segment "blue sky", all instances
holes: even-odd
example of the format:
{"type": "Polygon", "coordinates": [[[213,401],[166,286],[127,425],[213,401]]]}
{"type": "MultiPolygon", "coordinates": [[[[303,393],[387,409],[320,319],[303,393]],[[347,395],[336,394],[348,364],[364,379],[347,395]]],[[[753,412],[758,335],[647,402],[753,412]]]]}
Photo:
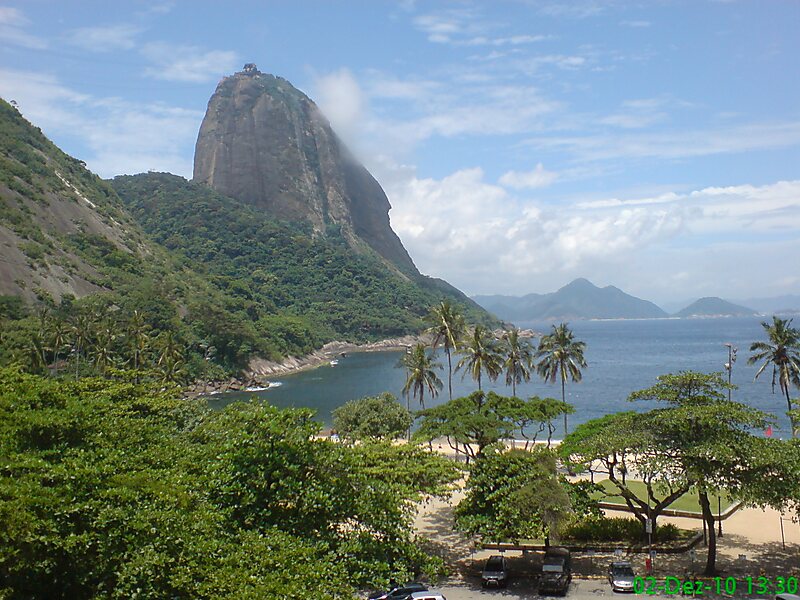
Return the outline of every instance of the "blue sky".
{"type": "Polygon", "coordinates": [[[82,159],[102,177],[157,169],[191,177],[193,147],[206,104],[218,81],[248,62],[288,79],[318,103],[342,137],[384,186],[392,204],[391,222],[422,272],[445,278],[470,294],[550,292],[579,275],[661,303],[712,295],[734,298],[800,293],[800,81],[798,74],[800,2],[784,0],[738,2],[705,0],[453,2],[391,1],[291,2],[93,2],[30,0],[0,3],[0,96],[17,102],[22,113],[66,151],[82,159]]]}

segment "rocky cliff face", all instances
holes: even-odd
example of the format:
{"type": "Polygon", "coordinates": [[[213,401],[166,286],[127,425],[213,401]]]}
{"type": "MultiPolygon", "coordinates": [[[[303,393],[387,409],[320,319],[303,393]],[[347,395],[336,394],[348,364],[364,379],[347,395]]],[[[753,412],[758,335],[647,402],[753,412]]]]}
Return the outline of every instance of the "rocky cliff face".
{"type": "Polygon", "coordinates": [[[414,277],[420,275],[389,222],[389,201],[378,183],[365,168],[351,157],[315,104],[286,80],[257,71],[254,65],[247,65],[245,70],[222,80],[210,100],[197,140],[194,162],[194,180],[208,185],[226,195],[255,205],[278,219],[310,221],[317,232],[324,235],[331,226],[338,227],[353,248],[359,250],[366,244],[402,273],[414,277]]]}

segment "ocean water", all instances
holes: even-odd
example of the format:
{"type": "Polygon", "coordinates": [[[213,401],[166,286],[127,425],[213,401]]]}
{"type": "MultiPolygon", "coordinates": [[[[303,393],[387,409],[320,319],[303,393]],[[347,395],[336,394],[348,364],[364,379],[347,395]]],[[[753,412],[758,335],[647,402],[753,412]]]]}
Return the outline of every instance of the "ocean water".
{"type": "MultiPolygon", "coordinates": [[[[775,415],[777,423],[773,433],[777,437],[789,437],[789,423],[786,414],[786,403],[778,388],[773,395],[771,388],[771,369],[767,369],[757,381],[753,381],[757,366],[747,364],[750,343],[766,339],[758,317],[741,318],[676,319],[577,321],[569,323],[577,339],[586,342],[585,357],[588,363],[580,383],[566,382],[566,400],[575,406],[577,412],[569,417],[570,430],[576,425],[606,414],[626,410],[649,410],[654,404],[626,401],[631,392],[651,386],[659,375],[684,370],[724,372],[729,353],[724,343],[731,343],[739,349],[732,371],[732,382],[738,386],[731,398],[775,415]]],[[[282,384],[259,392],[241,392],[222,394],[209,398],[209,406],[220,407],[232,402],[256,397],[280,407],[306,407],[314,409],[320,422],[330,424],[332,410],[351,399],[389,391],[406,403],[401,393],[405,382],[405,371],[397,366],[402,352],[348,353],[338,364],[274,379],[282,384]]],[[[517,395],[521,397],[538,396],[560,398],[560,383],[546,384],[534,374],[530,382],[517,386],[517,395]]],[[[427,407],[448,401],[446,357],[440,350],[438,359],[442,366],[440,373],[444,386],[438,397],[424,399],[427,407]]],[[[453,397],[465,395],[477,389],[476,383],[458,371],[453,378],[453,397]]],[[[511,396],[511,390],[502,377],[495,382],[483,381],[484,389],[511,396]]],[[[529,322],[517,325],[547,333],[552,324],[529,322]]],[[[563,435],[563,425],[559,422],[555,437],[563,435]]],[[[419,408],[418,401],[411,399],[411,410],[419,408]]]]}

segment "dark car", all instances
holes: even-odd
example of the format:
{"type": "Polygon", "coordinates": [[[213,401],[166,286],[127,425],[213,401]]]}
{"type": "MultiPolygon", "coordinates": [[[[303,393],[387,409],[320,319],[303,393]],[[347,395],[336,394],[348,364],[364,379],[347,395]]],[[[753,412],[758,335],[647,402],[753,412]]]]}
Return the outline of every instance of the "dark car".
{"type": "Polygon", "coordinates": [[[609,564],[608,579],[612,587],[612,591],[629,592],[635,591],[633,585],[635,577],[635,573],[630,562],[626,561],[615,561],[609,564]]]}
{"type": "Polygon", "coordinates": [[[482,573],[482,585],[485,587],[495,586],[502,587],[506,587],[508,574],[507,567],[507,563],[505,557],[501,555],[493,555],[487,560],[482,573]]]}
{"type": "Polygon", "coordinates": [[[571,581],[571,559],[569,549],[556,547],[550,548],[546,551],[543,561],[539,585],[539,593],[555,594],[566,595],[571,581]]]}
{"type": "Polygon", "coordinates": [[[368,600],[407,600],[414,592],[427,591],[427,587],[425,585],[418,583],[410,583],[403,586],[394,588],[388,592],[375,594],[370,596],[368,600]]]}

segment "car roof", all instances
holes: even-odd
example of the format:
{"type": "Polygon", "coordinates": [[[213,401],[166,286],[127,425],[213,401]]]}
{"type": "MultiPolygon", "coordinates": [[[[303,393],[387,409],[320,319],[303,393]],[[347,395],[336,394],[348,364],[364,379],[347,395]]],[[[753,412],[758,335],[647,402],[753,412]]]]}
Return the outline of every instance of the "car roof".
{"type": "Polygon", "coordinates": [[[611,563],[611,567],[632,567],[632,563],[629,561],[614,561],[611,563]]]}
{"type": "Polygon", "coordinates": [[[570,551],[566,548],[560,547],[551,547],[546,550],[545,556],[554,556],[565,557],[570,555],[570,551]]]}

